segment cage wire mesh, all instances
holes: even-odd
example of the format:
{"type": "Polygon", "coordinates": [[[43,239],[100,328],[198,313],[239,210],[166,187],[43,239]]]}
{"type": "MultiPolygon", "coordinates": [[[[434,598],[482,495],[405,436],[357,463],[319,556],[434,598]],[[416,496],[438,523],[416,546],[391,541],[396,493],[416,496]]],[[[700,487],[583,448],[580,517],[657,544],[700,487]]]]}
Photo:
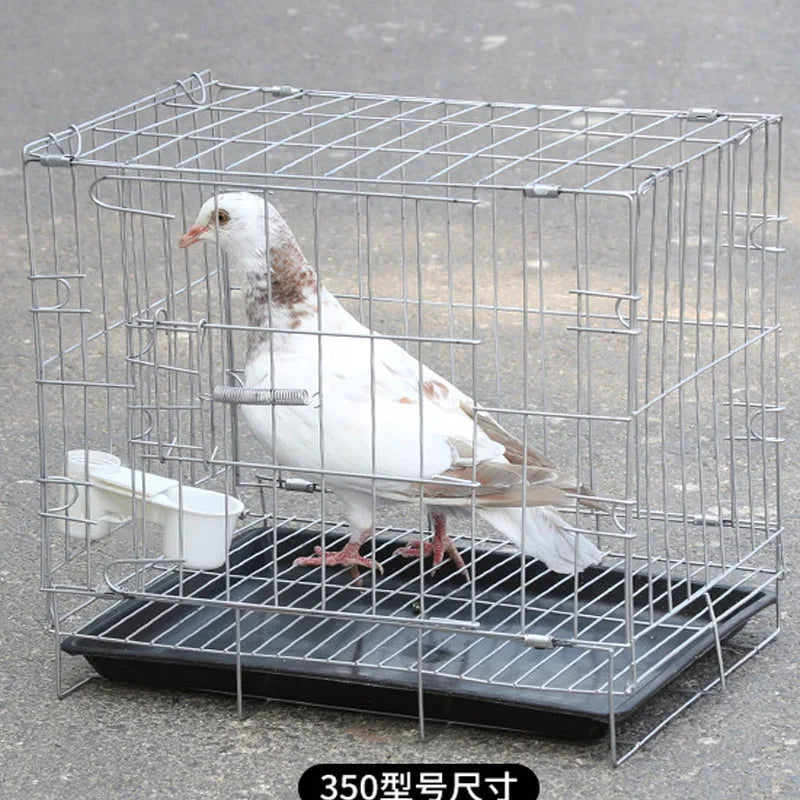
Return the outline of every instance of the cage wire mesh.
{"type": "MultiPolygon", "coordinates": [[[[707,650],[717,673],[678,703],[681,711],[776,635],[781,571],[779,317],[781,117],[698,109],[659,111],[479,102],[234,85],[200,72],[158,93],[26,146],[24,156],[40,429],[42,582],[59,646],[97,658],[98,670],[160,650],[177,663],[222,665],[237,696],[280,691],[256,683],[258,671],[388,685],[423,720],[447,716],[436,699],[453,691],[465,708],[482,699],[500,709],[484,718],[502,727],[521,727],[514,708],[576,715],[586,730],[600,720],[618,764],[662,726],[651,724],[624,747],[616,740],[619,720],[707,650]],[[242,394],[248,334],[241,289],[215,246],[184,253],[176,244],[206,198],[231,190],[255,191],[281,210],[318,277],[364,325],[395,342],[467,393],[525,446],[538,449],[599,498],[598,507],[573,503],[559,513],[605,552],[602,563],[579,574],[557,575],[497,537],[474,512],[449,520],[451,536],[468,561],[468,582],[450,567],[393,555],[394,549],[430,530],[424,502],[376,509],[376,538],[367,548],[385,565],[358,585],[345,569],[293,567],[294,557],[349,534],[326,470],[276,463],[242,423],[241,403],[270,400],[242,394]],[[197,489],[213,492],[225,534],[237,529],[221,568],[191,569],[185,559],[193,524],[181,513],[170,551],[164,518],[147,510],[167,485],[178,511],[188,508],[197,489]],[[114,514],[99,517],[93,452],[110,454],[137,476],[114,514]],[[754,614],[774,605],[774,623],[731,661],[722,644],[754,614]],[[117,658],[103,663],[101,644],[117,658]]],[[[303,386],[272,386],[291,393],[280,402],[304,402],[303,386]]],[[[67,693],[63,658],[57,646],[59,693],[67,693]]],[[[297,700],[315,698],[311,682],[297,700]]]]}

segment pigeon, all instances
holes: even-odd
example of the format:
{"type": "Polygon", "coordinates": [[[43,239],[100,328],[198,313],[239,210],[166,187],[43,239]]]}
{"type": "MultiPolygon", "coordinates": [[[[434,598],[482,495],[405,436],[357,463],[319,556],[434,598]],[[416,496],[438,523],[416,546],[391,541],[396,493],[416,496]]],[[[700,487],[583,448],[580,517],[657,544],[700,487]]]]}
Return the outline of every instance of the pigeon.
{"type": "Polygon", "coordinates": [[[306,406],[242,406],[242,417],[253,435],[281,466],[326,471],[326,484],[344,505],[351,534],[341,550],[315,548],[314,554],[295,560],[297,566],[346,566],[357,579],[359,567],[383,572],[381,563],[360,553],[361,546],[374,535],[374,507],[422,501],[433,524],[433,541],[415,543],[394,552],[405,557],[432,556],[437,568],[446,554],[466,577],[464,561],[446,531],[446,514],[471,511],[474,490],[476,513],[498,533],[555,572],[566,574],[599,563],[604,554],[588,538],[572,530],[553,507],[568,503],[570,495],[591,506],[591,492],[558,472],[551,460],[524,445],[458,388],[416,359],[389,337],[380,337],[356,320],[318,280],[284,218],[264,196],[247,192],[221,193],[207,200],[178,245],[184,249],[200,241],[215,245],[225,254],[230,275],[243,284],[248,333],[244,382],[245,387],[306,389],[316,402],[306,406]]]}

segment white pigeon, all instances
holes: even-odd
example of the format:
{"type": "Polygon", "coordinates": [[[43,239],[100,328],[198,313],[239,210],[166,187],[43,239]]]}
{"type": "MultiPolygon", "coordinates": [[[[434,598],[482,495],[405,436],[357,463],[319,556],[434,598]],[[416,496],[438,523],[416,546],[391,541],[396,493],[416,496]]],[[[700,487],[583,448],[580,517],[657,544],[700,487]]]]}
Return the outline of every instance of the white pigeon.
{"type": "Polygon", "coordinates": [[[179,242],[183,249],[198,241],[218,242],[235,277],[243,283],[249,334],[244,383],[249,387],[305,389],[319,401],[317,406],[242,406],[243,416],[250,430],[281,466],[331,470],[326,484],[345,505],[351,536],[342,551],[315,549],[315,555],[295,560],[302,566],[346,566],[356,578],[360,567],[383,570],[380,564],[359,554],[360,546],[374,534],[373,485],[376,505],[419,502],[420,490],[434,523],[433,541],[396,550],[407,557],[433,552],[436,567],[446,552],[463,572],[465,564],[445,529],[445,512],[470,511],[473,476],[480,488],[475,489],[477,513],[501,534],[558,573],[569,573],[599,562],[603,554],[593,543],[572,530],[551,506],[568,503],[568,493],[584,495],[584,503],[587,490],[557,473],[552,463],[531,449],[524,453],[522,443],[498,424],[488,413],[478,410],[473,400],[389,339],[375,338],[318,281],[283,217],[262,196],[244,192],[218,194],[204,203],[194,224],[179,242]],[[436,480],[437,484],[420,484],[419,480],[436,480]],[[265,228],[265,207],[270,225],[265,228]],[[281,332],[267,333],[264,326],[281,332]]]}

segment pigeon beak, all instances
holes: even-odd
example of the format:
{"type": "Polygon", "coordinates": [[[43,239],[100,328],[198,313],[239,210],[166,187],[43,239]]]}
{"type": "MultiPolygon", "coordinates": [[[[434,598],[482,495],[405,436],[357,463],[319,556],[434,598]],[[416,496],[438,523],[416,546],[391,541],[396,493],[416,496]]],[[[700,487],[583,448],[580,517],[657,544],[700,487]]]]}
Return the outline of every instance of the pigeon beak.
{"type": "Polygon", "coordinates": [[[209,231],[209,226],[204,226],[195,224],[182,236],[179,242],[179,248],[187,248],[199,240],[205,232],[209,231]]]}

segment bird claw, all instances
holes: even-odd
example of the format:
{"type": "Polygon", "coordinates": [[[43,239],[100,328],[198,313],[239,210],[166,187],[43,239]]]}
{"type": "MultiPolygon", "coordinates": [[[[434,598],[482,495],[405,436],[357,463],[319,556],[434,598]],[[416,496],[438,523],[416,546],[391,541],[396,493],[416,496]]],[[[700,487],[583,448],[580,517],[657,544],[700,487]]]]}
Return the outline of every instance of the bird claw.
{"type": "Polygon", "coordinates": [[[320,567],[324,562],[326,566],[336,566],[349,567],[353,578],[359,579],[358,567],[379,571],[382,575],[384,571],[380,562],[358,554],[357,549],[347,546],[339,551],[324,550],[319,546],[315,546],[314,551],[316,555],[296,558],[293,563],[294,566],[311,567],[320,567]]]}
{"type": "Polygon", "coordinates": [[[434,536],[433,541],[415,541],[404,547],[395,549],[394,554],[407,558],[419,558],[421,553],[423,558],[433,553],[433,574],[435,574],[444,559],[445,552],[453,562],[458,571],[468,578],[465,562],[449,535],[434,536]]]}
{"type": "Polygon", "coordinates": [[[394,555],[398,555],[405,558],[419,558],[421,553],[423,558],[429,556],[434,550],[433,544],[428,541],[421,541],[417,542],[413,542],[405,546],[394,550],[394,555]]]}

